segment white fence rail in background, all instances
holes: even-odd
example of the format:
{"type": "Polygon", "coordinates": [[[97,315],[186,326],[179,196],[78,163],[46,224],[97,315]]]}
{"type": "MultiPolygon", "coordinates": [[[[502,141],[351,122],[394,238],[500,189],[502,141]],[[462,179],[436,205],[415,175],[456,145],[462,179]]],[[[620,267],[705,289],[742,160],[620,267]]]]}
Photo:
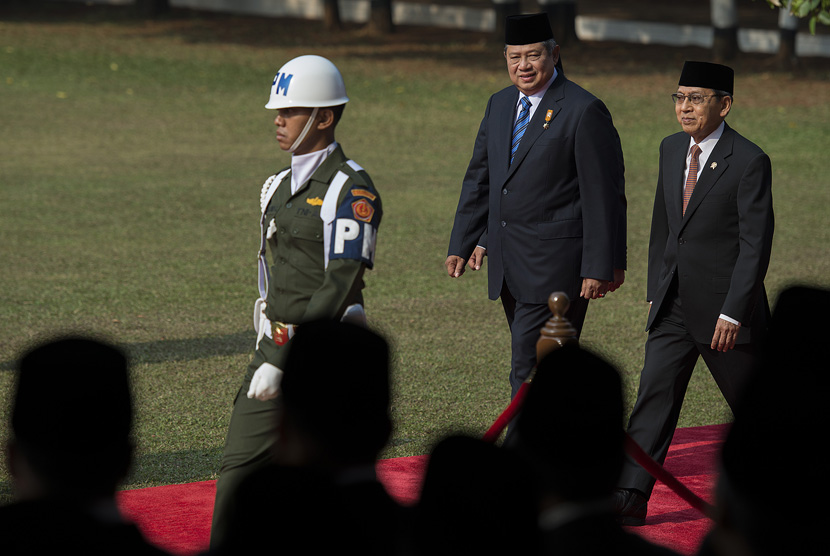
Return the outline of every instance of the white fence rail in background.
{"type": "MultiPolygon", "coordinates": [[[[576,33],[581,40],[594,41],[618,41],[645,44],[661,44],[675,46],[694,46],[709,48],[713,43],[713,28],[708,26],[620,20],[585,16],[576,16],[576,33]]],[[[395,0],[393,4],[393,20],[395,24],[430,26],[488,32],[495,29],[495,10],[488,8],[471,8],[451,5],[415,3],[395,0]]],[[[323,0],[169,0],[172,7],[251,15],[313,19],[323,19],[323,0]]],[[[774,53],[778,51],[780,40],[778,30],[739,29],[739,47],[744,52],[774,53]]],[[[798,33],[796,37],[796,55],[801,56],[817,56],[830,57],[830,36],[798,33]]],[[[339,0],[341,20],[359,23],[369,21],[370,0],[339,0]]],[[[134,0],[55,0],[60,1],[122,5],[133,4],[134,0]]]]}

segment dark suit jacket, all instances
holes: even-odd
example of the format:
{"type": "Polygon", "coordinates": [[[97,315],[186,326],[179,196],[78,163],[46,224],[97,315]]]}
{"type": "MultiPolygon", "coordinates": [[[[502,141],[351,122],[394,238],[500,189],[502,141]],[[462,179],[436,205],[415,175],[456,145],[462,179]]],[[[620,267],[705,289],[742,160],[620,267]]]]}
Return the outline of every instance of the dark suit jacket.
{"type": "Polygon", "coordinates": [[[647,299],[653,302],[647,322],[647,329],[652,326],[675,276],[687,329],[699,343],[711,342],[718,316],[722,313],[742,323],[737,342],[748,343],[753,330],[765,329],[770,314],[763,282],[769,263],[774,225],[771,189],[771,165],[769,157],[758,147],[726,125],[722,135],[698,176],[698,180],[684,216],[682,210],[685,161],[689,146],[689,135],[681,132],[665,138],[660,146],[660,167],[652,223],[649,252],[647,299]]]}
{"type": "Polygon", "coordinates": [[[610,114],[601,100],[570,81],[560,72],[538,106],[518,148],[513,164],[509,164],[511,139],[519,92],[513,85],[490,97],[475,143],[473,154],[464,179],[448,253],[467,259],[486,230],[490,299],[498,299],[504,280],[518,302],[545,303],[552,291],[563,291],[574,300],[579,294],[583,277],[612,281],[614,268],[624,268],[625,224],[624,172],[620,142],[610,114]],[[547,110],[553,110],[549,129],[543,129],[547,110]]]}

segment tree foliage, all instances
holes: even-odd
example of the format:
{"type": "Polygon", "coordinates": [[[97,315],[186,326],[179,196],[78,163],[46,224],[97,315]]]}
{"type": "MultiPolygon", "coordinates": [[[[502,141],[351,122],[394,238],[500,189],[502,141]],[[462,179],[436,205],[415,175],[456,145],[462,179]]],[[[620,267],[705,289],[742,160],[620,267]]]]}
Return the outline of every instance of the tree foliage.
{"type": "Polygon", "coordinates": [[[809,27],[811,34],[815,34],[816,23],[819,22],[825,25],[830,25],[830,0],[766,0],[771,7],[776,7],[782,9],[786,9],[798,18],[809,18],[809,27]]]}

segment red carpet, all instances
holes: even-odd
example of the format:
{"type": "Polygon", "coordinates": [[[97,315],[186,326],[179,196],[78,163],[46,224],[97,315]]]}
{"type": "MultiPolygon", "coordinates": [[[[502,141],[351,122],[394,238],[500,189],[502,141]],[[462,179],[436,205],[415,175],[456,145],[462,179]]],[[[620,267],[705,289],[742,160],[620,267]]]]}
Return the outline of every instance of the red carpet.
{"type": "MultiPolygon", "coordinates": [[[[201,482],[124,491],[119,493],[119,504],[125,516],[135,522],[150,541],[175,554],[185,555],[194,554],[207,548],[215,487],[215,481],[201,482]]],[[[664,467],[694,492],[708,501],[712,500],[710,493],[715,479],[717,454],[726,432],[727,424],[677,429],[664,467]]],[[[651,498],[646,526],[630,529],[652,541],[669,547],[684,554],[692,554],[708,530],[711,523],[662,484],[658,483],[651,498]]],[[[427,461],[426,456],[382,460],[378,465],[378,475],[390,494],[402,503],[409,504],[416,502],[427,461]]]]}
{"type": "MultiPolygon", "coordinates": [[[[706,501],[713,502],[712,491],[716,477],[718,455],[729,425],[713,425],[709,426],[677,429],[665,463],[665,468],[692,491],[706,501]]],[[[653,542],[664,545],[683,554],[691,554],[695,552],[711,525],[710,519],[704,517],[664,485],[658,482],[649,501],[649,512],[645,526],[630,529],[653,542]]]]}

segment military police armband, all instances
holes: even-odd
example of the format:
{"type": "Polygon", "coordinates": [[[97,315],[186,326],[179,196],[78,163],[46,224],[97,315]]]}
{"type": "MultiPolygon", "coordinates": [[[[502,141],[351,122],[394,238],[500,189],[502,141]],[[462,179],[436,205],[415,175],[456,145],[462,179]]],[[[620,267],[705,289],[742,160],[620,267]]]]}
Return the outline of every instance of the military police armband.
{"type": "Polygon", "coordinates": [[[378,208],[378,201],[377,194],[370,190],[355,186],[347,193],[346,197],[338,209],[332,225],[329,260],[344,258],[361,261],[371,268],[374,260],[377,230],[380,222],[381,214],[378,208]]]}

